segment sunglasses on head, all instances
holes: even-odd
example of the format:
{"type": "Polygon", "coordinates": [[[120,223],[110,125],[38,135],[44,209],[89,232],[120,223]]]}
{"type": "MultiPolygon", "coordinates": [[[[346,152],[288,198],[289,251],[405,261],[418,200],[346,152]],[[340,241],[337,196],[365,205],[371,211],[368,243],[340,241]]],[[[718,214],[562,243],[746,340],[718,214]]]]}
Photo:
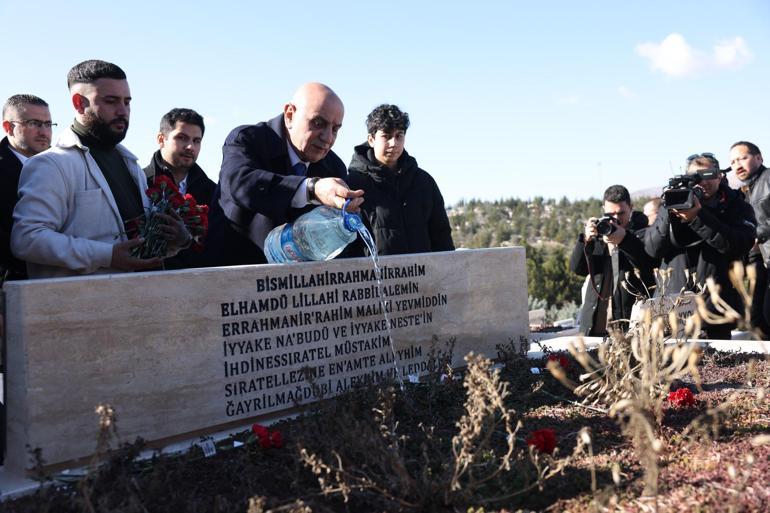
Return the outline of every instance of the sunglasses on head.
{"type": "Polygon", "coordinates": [[[696,159],[701,157],[705,157],[711,159],[716,159],[715,155],[713,153],[705,152],[704,153],[694,154],[693,154],[686,158],[688,163],[696,159]]]}

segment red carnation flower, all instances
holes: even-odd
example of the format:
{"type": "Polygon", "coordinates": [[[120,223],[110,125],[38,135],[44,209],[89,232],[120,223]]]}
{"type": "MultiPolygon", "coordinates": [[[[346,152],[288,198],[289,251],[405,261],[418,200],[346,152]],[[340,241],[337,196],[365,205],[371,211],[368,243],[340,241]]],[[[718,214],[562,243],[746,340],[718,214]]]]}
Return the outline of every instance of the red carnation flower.
{"type": "Polygon", "coordinates": [[[172,179],[164,175],[155,175],[154,184],[152,184],[162,190],[169,189],[174,192],[178,192],[178,188],[172,179]]]}
{"type": "Polygon", "coordinates": [[[252,432],[258,440],[261,447],[266,449],[271,447],[276,448],[283,448],[283,441],[281,433],[278,431],[270,431],[264,426],[256,423],[252,425],[252,432]]]}
{"type": "Polygon", "coordinates": [[[252,427],[252,431],[258,440],[262,447],[270,447],[270,443],[269,432],[267,428],[259,424],[255,423],[252,427]]]}
{"type": "Polygon", "coordinates": [[[527,444],[536,448],[540,453],[552,454],[556,447],[556,440],[555,431],[549,428],[546,428],[533,431],[527,440],[527,444]]]}
{"type": "Polygon", "coordinates": [[[570,365],[569,359],[563,354],[550,354],[547,359],[549,361],[553,361],[557,363],[565,370],[569,369],[570,365]]]}
{"type": "Polygon", "coordinates": [[[177,193],[173,193],[169,198],[169,202],[174,210],[178,209],[184,205],[185,201],[184,197],[181,194],[177,193]]]}
{"type": "Polygon", "coordinates": [[[675,407],[680,408],[692,406],[696,405],[696,400],[692,392],[689,388],[681,388],[677,390],[669,393],[668,397],[668,401],[672,403],[675,407]]]}
{"type": "Polygon", "coordinates": [[[145,193],[148,198],[150,198],[151,202],[154,203],[158,202],[162,196],[162,191],[157,187],[152,187],[146,189],[145,193]]]}

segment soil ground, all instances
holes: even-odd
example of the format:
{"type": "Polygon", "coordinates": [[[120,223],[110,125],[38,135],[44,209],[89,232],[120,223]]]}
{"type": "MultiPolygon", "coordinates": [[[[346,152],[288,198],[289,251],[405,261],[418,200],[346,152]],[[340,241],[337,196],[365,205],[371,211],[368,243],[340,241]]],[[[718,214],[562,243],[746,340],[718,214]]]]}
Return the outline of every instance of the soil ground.
{"type": "MultiPolygon", "coordinates": [[[[141,440],[111,451],[108,461],[81,479],[66,483],[48,481],[51,476],[39,476],[48,483],[32,495],[0,504],[0,512],[222,512],[295,511],[332,512],[395,511],[539,511],[560,512],[633,511],[752,512],[770,511],[770,402],[763,393],[770,387],[770,363],[764,357],[705,352],[699,367],[703,387],[701,392],[690,377],[674,386],[692,388],[697,403],[682,409],[666,404],[658,437],[664,443],[658,455],[659,473],[657,496],[644,497],[644,471],[632,444],[605,412],[577,404],[576,398],[547,373],[531,374],[529,367],[544,367],[544,361],[509,361],[499,374],[511,392],[506,401],[523,425],[516,435],[517,460],[510,470],[464,494],[462,489],[447,495],[444,476],[451,465],[452,439],[458,432],[457,422],[464,413],[465,389],[460,380],[406,386],[406,391],[367,388],[327,402],[314,411],[269,428],[281,432],[283,447],[263,448],[253,434],[245,431],[234,438],[246,445],[234,449],[232,439],[219,443],[216,455],[206,458],[197,448],[179,457],[157,456],[151,460],[136,462],[133,458],[141,449],[141,440]],[[339,470],[344,467],[351,489],[335,486],[335,472],[320,473],[328,487],[324,495],[318,478],[301,459],[302,448],[339,470]],[[553,456],[537,455],[525,443],[533,431],[544,428],[554,429],[558,446],[553,456]],[[592,453],[573,454],[582,428],[590,427],[592,453]],[[537,485],[537,466],[556,468],[563,462],[561,472],[537,485]],[[687,428],[695,417],[703,419],[699,428],[687,428]],[[592,474],[596,483],[592,492],[592,474]]],[[[505,443],[491,439],[492,451],[505,443]]]]}

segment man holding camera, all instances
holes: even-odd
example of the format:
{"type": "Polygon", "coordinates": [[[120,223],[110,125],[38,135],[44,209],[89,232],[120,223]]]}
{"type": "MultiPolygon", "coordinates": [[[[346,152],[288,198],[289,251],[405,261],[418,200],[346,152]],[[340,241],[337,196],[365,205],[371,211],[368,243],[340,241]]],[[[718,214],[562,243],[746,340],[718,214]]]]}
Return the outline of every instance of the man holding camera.
{"type": "MultiPolygon", "coordinates": [[[[672,269],[666,290],[658,290],[656,295],[677,293],[683,290],[700,290],[710,276],[720,288],[720,296],[739,312],[742,308],[740,299],[729,278],[729,270],[733,262],[742,260],[752,247],[756,236],[756,221],[752,207],[745,201],[740,193],[729,188],[726,182],[723,183],[719,163],[712,153],[703,153],[690,156],[687,160],[687,174],[672,179],[663,196],[663,203],[655,223],[645,234],[645,250],[654,257],[662,259],[661,269],[672,269]]],[[[734,324],[729,323],[715,324],[703,323],[707,338],[729,340],[734,324]]],[[[704,298],[710,311],[716,312],[708,292],[704,298]]]]}
{"type": "Polygon", "coordinates": [[[580,331],[583,335],[596,336],[606,336],[610,325],[625,330],[636,297],[647,298],[650,294],[650,288],[655,282],[653,273],[654,261],[645,251],[641,237],[647,224],[647,218],[640,212],[632,210],[632,204],[628,190],[620,185],[613,185],[605,191],[603,199],[604,216],[600,219],[591,218],[585,223],[584,232],[580,234],[570,260],[570,269],[578,275],[590,277],[585,299],[579,315],[580,331]]]}

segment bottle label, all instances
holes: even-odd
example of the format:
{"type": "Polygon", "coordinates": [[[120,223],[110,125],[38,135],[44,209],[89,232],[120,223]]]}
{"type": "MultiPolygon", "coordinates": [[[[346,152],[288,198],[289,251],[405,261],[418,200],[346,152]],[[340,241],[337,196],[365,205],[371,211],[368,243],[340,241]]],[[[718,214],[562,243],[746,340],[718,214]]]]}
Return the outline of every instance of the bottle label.
{"type": "Polygon", "coordinates": [[[293,236],[293,223],[288,223],[281,232],[280,243],[282,249],[287,258],[292,261],[307,261],[295,243],[293,236]]]}

